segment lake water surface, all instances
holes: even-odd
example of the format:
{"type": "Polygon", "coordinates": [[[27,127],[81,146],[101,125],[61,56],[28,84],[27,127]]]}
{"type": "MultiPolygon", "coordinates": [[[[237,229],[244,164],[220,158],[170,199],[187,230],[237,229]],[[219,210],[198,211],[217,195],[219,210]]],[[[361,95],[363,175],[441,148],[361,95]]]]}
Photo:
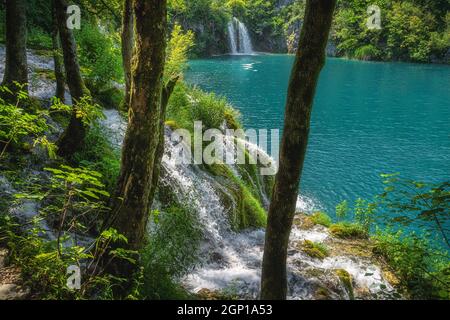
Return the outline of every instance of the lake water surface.
{"type": "MultiPolygon", "coordinates": [[[[350,61],[341,59],[328,59],[321,76],[312,117],[312,126],[301,186],[301,194],[311,201],[315,209],[322,209],[333,215],[336,204],[346,199],[351,202],[360,197],[369,199],[382,191],[381,173],[400,172],[402,177],[433,182],[450,180],[450,67],[442,65],[426,65],[399,63],[385,63],[350,61]]],[[[286,55],[259,55],[255,56],[226,56],[209,59],[190,61],[190,69],[185,76],[187,81],[207,91],[211,91],[224,96],[241,112],[243,125],[247,128],[262,129],[282,129],[283,125],[285,100],[289,76],[294,57],[286,55]]]]}

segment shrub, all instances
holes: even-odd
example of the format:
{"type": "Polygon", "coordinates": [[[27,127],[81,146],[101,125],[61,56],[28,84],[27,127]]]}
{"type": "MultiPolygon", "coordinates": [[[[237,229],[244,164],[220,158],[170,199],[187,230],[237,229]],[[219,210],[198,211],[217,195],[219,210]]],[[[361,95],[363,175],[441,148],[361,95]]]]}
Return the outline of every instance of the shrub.
{"type": "Polygon", "coordinates": [[[380,50],[374,46],[370,44],[357,48],[356,50],[355,50],[353,55],[355,59],[362,60],[374,60],[378,59],[380,54],[380,50]]]}
{"type": "Polygon", "coordinates": [[[102,32],[98,26],[87,23],[85,23],[80,31],[76,32],[77,43],[79,48],[80,63],[88,83],[91,82],[90,88],[96,88],[97,90],[110,87],[112,81],[123,82],[123,73],[121,51],[117,34],[109,34],[102,32]]]}
{"type": "Polygon", "coordinates": [[[400,232],[393,232],[389,231],[379,231],[373,238],[375,242],[375,247],[374,252],[385,258],[388,263],[400,279],[401,283],[412,297],[416,299],[450,299],[450,262],[448,252],[441,249],[434,249],[431,243],[415,234],[405,235],[400,232]]]}
{"type": "Polygon", "coordinates": [[[199,248],[202,237],[202,231],[198,219],[190,209],[178,207],[171,207],[163,212],[157,211],[153,211],[151,215],[151,230],[149,236],[149,243],[142,252],[143,280],[141,291],[143,298],[152,299],[184,299],[189,298],[189,294],[177,283],[177,280],[188,272],[198,263],[197,252],[199,248]]]}
{"type": "Polygon", "coordinates": [[[0,92],[10,97],[15,97],[15,103],[11,103],[0,98],[0,159],[4,156],[6,151],[10,146],[21,147],[21,143],[28,137],[32,138],[33,146],[39,145],[47,149],[50,158],[56,158],[56,146],[46,138],[46,134],[50,129],[47,120],[50,115],[57,112],[69,112],[71,107],[61,104],[56,98],[49,110],[40,110],[33,112],[29,107],[29,98],[27,93],[23,90],[24,86],[16,83],[17,92],[13,93],[10,89],[4,86],[0,87],[0,92]]]}
{"type": "Polygon", "coordinates": [[[120,169],[120,150],[113,147],[107,136],[108,133],[106,129],[102,128],[99,124],[95,123],[89,130],[85,138],[85,143],[82,149],[74,155],[74,161],[79,164],[101,173],[102,177],[102,182],[106,185],[106,190],[113,191],[120,169]]]}
{"type": "Polygon", "coordinates": [[[305,239],[301,246],[303,252],[314,258],[323,259],[329,255],[329,253],[327,247],[323,244],[306,240],[305,239]]]}
{"type": "Polygon", "coordinates": [[[199,89],[189,87],[183,83],[178,83],[170,99],[166,117],[167,121],[175,121],[179,128],[187,129],[193,134],[195,121],[202,121],[205,130],[214,128],[218,129],[221,128],[225,121],[234,127],[238,127],[239,123],[238,119],[239,115],[227,102],[225,98],[219,97],[213,93],[206,93],[199,89]]]}
{"type": "Polygon", "coordinates": [[[345,222],[339,222],[341,223],[334,224],[330,226],[330,232],[335,236],[339,238],[349,239],[353,239],[355,238],[360,239],[364,239],[368,238],[369,235],[366,229],[359,224],[355,223],[345,222]]]}
{"type": "Polygon", "coordinates": [[[311,221],[315,224],[321,225],[329,228],[332,223],[331,217],[326,214],[327,213],[319,212],[315,212],[314,214],[310,216],[311,221]]]}
{"type": "Polygon", "coordinates": [[[57,168],[49,168],[45,169],[51,174],[50,182],[39,181],[37,185],[28,185],[25,189],[30,191],[14,195],[19,206],[23,199],[34,201],[40,201],[39,213],[28,221],[26,229],[7,213],[0,212],[0,241],[7,243],[11,253],[11,262],[20,267],[25,285],[31,288],[33,294],[37,294],[42,299],[48,299],[113,298],[111,287],[124,280],[107,274],[104,270],[112,259],[125,259],[135,263],[135,252],[123,249],[119,246],[128,240],[113,229],[106,230],[99,234],[94,232],[107,208],[105,202],[109,195],[104,189],[100,181],[101,174],[84,168],[76,168],[62,165],[57,168]],[[70,290],[67,285],[67,270],[70,265],[80,266],[83,275],[80,290],[70,290]],[[97,236],[91,243],[92,247],[85,247],[79,244],[76,239],[82,235],[92,235],[97,236]],[[100,261],[110,261],[105,264],[105,268],[97,268],[100,261]],[[114,242],[116,249],[112,250],[107,250],[114,242]]]}
{"type": "Polygon", "coordinates": [[[349,210],[348,203],[346,200],[344,200],[336,206],[336,216],[339,221],[341,221],[345,219],[347,215],[349,210]]]}
{"type": "Polygon", "coordinates": [[[38,27],[33,27],[29,32],[27,38],[27,45],[31,48],[36,49],[53,50],[52,39],[49,33],[45,31],[38,27]]]}

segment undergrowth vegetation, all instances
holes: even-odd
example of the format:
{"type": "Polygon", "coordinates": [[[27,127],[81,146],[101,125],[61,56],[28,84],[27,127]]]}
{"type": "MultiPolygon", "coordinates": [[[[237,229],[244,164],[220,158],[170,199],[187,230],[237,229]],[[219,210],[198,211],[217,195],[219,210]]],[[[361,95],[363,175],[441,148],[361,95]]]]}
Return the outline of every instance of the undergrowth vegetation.
{"type": "MultiPolygon", "coordinates": [[[[330,217],[324,213],[316,213],[308,218],[315,223],[328,227],[331,234],[336,237],[349,240],[362,239],[369,239],[373,246],[373,253],[385,261],[400,280],[401,289],[406,295],[416,299],[450,299],[450,271],[448,237],[449,215],[449,202],[450,192],[448,183],[429,184],[401,178],[398,174],[382,174],[385,189],[383,193],[375,197],[374,201],[369,202],[358,198],[352,209],[346,200],[337,205],[335,216],[338,221],[333,224],[330,217]]],[[[321,257],[320,249],[313,243],[304,243],[303,250],[312,256],[321,257]]]]}

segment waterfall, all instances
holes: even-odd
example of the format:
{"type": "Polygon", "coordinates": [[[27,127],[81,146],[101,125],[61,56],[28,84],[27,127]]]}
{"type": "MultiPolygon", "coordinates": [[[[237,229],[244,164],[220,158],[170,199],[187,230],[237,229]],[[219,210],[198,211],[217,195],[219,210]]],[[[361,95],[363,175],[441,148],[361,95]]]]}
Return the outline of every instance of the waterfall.
{"type": "MultiPolygon", "coordinates": [[[[204,231],[204,239],[199,253],[201,264],[181,280],[184,287],[192,292],[198,292],[203,289],[212,290],[230,290],[241,299],[258,298],[265,232],[262,227],[235,232],[231,227],[229,219],[229,209],[222,202],[219,192],[230,192],[207,172],[192,164],[175,163],[170,156],[175,153],[174,142],[169,138],[171,131],[166,127],[165,138],[165,152],[162,161],[162,174],[160,184],[170,186],[179,202],[194,207],[204,231]]],[[[329,234],[321,227],[304,230],[294,227],[291,234],[288,259],[288,267],[289,299],[315,299],[317,287],[330,288],[330,299],[349,299],[348,295],[332,270],[346,269],[354,279],[355,288],[362,287],[374,294],[383,294],[380,286],[386,286],[388,291],[394,289],[383,277],[381,269],[368,261],[347,256],[328,257],[321,261],[310,257],[296,248],[305,240],[323,242],[330,238],[329,234]]],[[[111,130],[110,135],[111,142],[120,147],[126,127],[126,122],[116,110],[104,110],[106,119],[102,121],[103,125],[111,130]]],[[[299,197],[297,207],[303,211],[315,210],[308,198],[299,197]]],[[[258,150],[259,157],[267,155],[258,146],[254,145],[258,150]]],[[[233,152],[233,148],[227,147],[225,153],[233,152]]],[[[230,170],[234,171],[233,165],[230,165],[230,170]]]]}
{"type": "MultiPolygon", "coordinates": [[[[241,298],[258,298],[265,233],[264,228],[254,228],[237,232],[232,230],[229,219],[230,208],[224,204],[220,194],[231,192],[215,177],[193,164],[180,164],[172,161],[170,155],[176,151],[170,138],[171,130],[166,127],[165,136],[165,150],[162,162],[162,174],[160,182],[171,187],[180,203],[192,206],[196,211],[204,232],[204,240],[199,254],[202,263],[182,279],[182,284],[190,291],[197,292],[202,289],[215,290],[225,290],[241,298]]],[[[384,278],[382,270],[369,259],[342,253],[320,260],[312,258],[297,248],[304,240],[323,242],[331,238],[327,231],[319,226],[306,230],[294,226],[291,234],[288,255],[288,282],[290,299],[316,299],[318,288],[330,290],[328,298],[337,299],[348,299],[348,294],[333,272],[337,269],[346,269],[352,278],[355,292],[367,292],[373,296],[383,299],[385,291],[392,292],[393,288],[384,278]]],[[[29,50],[28,55],[29,65],[36,78],[30,85],[32,96],[44,99],[54,94],[55,82],[38,77],[36,70],[42,67],[51,71],[53,66],[51,58],[39,56],[29,50]]],[[[128,123],[116,110],[104,110],[105,117],[101,123],[111,143],[120,149],[128,123]]],[[[16,216],[30,218],[37,214],[39,208],[37,202],[23,202],[9,210],[16,216]]],[[[15,190],[12,183],[0,172],[0,194],[12,196],[21,190],[15,190]]],[[[241,42],[241,48],[251,49],[250,38],[242,34],[245,27],[239,28],[239,40],[234,39],[234,44],[241,42]],[[247,38],[249,47],[245,45],[247,38]]],[[[297,203],[298,210],[305,211],[315,210],[309,200],[301,197],[297,203]]],[[[27,175],[34,178],[40,174],[47,177],[48,172],[35,170],[31,166],[27,175]]],[[[0,62],[5,60],[5,48],[0,45],[0,62]]],[[[258,157],[267,157],[264,151],[254,144],[258,152],[258,157]]],[[[232,147],[227,147],[226,153],[234,152],[232,147]]],[[[5,71],[0,63],[0,75],[5,71]]],[[[236,53],[240,52],[236,44],[236,53]]],[[[230,170],[235,171],[232,164],[230,170]]],[[[388,294],[387,298],[393,297],[388,294]]]]}
{"type": "Polygon", "coordinates": [[[237,48],[236,32],[235,29],[233,21],[230,21],[228,24],[228,29],[230,44],[231,54],[235,55],[236,54],[238,53],[237,48]]]}
{"type": "Polygon", "coordinates": [[[230,45],[231,53],[232,55],[243,54],[250,55],[254,53],[252,45],[250,36],[247,28],[244,23],[243,23],[236,18],[234,17],[228,24],[228,29],[230,45]]]}

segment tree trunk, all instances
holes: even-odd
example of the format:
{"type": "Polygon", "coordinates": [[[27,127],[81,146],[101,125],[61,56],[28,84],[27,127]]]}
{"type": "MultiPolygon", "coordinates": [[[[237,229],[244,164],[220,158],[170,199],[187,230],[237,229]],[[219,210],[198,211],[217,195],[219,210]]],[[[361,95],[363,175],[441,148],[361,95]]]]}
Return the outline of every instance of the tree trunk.
{"type": "MultiPolygon", "coordinates": [[[[167,20],[167,5],[166,0],[133,0],[133,7],[136,23],[136,52],[133,62],[133,71],[128,125],[122,150],[121,170],[112,206],[111,222],[107,223],[127,237],[128,241],[127,248],[133,250],[140,250],[144,243],[148,218],[152,202],[151,190],[157,179],[154,175],[155,162],[158,146],[160,145],[161,107],[163,84],[163,75],[165,59],[167,20]]],[[[133,266],[125,263],[116,263],[117,273],[124,276],[129,276],[129,272],[133,270],[133,266]]]]}
{"type": "MultiPolygon", "coordinates": [[[[16,87],[13,82],[17,82],[21,84],[28,84],[28,71],[26,47],[27,37],[26,14],[26,0],[6,0],[6,54],[5,71],[2,86],[6,86],[15,92],[16,87]]],[[[27,86],[22,89],[28,91],[27,86]]]]}
{"type": "Polygon", "coordinates": [[[295,61],[291,75],[288,91],[284,124],[284,130],[281,144],[279,170],[276,177],[269,210],[262,270],[261,299],[286,299],[287,293],[287,277],[286,264],[288,243],[298,195],[300,179],[306,152],[310,125],[310,120],[314,96],[320,72],[325,62],[325,53],[336,0],[307,0],[305,17],[295,61]]]}
{"type": "Polygon", "coordinates": [[[124,6],[122,26],[121,40],[122,44],[122,52],[123,64],[125,79],[125,91],[124,106],[124,110],[128,110],[130,102],[131,78],[131,64],[133,51],[134,29],[134,18],[132,6],[132,0],[124,0],[124,6]]]}
{"type": "Polygon", "coordinates": [[[53,52],[54,66],[54,70],[56,81],[56,89],[55,96],[63,103],[65,103],[65,80],[63,67],[62,54],[60,47],[59,35],[57,19],[56,14],[56,9],[52,2],[52,42],[53,52]]]}
{"type": "Polygon", "coordinates": [[[81,119],[76,116],[76,105],[82,97],[90,94],[83,81],[80,70],[77,54],[77,49],[74,36],[71,30],[67,28],[67,4],[65,0],[52,0],[55,8],[64,61],[64,66],[66,73],[66,79],[72,99],[72,102],[74,106],[72,115],[68,126],[62,136],[58,144],[58,155],[69,158],[82,147],[86,133],[86,129],[81,119]]]}
{"type": "Polygon", "coordinates": [[[153,181],[150,193],[150,199],[153,199],[157,189],[159,180],[161,163],[164,154],[165,138],[165,126],[166,112],[169,100],[178,81],[179,77],[171,78],[164,87],[162,92],[161,109],[161,115],[159,132],[160,132],[159,142],[156,153],[154,163],[153,177],[153,181]]]}

